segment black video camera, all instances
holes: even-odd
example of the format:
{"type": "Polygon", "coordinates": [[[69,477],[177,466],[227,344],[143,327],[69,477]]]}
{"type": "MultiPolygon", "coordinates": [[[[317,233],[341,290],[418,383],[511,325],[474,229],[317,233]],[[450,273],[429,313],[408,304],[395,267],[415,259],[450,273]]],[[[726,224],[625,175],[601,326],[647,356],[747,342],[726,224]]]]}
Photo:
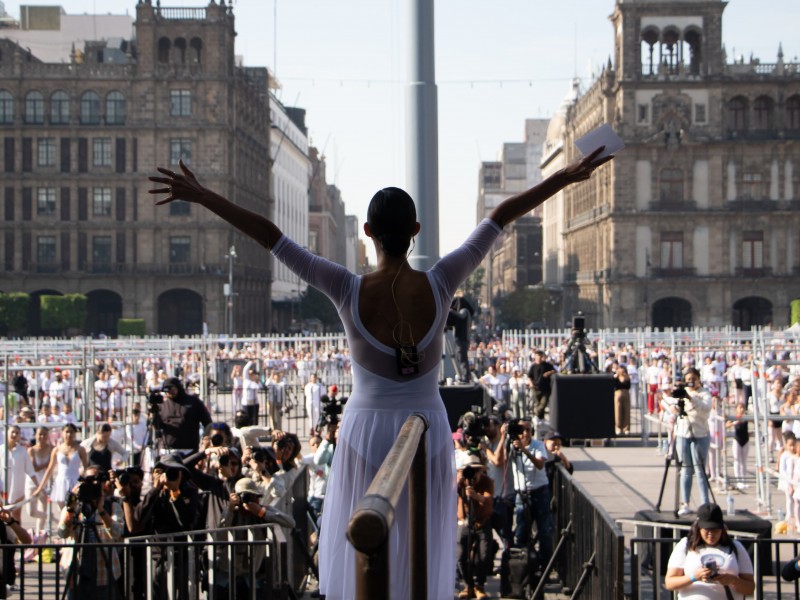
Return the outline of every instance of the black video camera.
{"type": "Polygon", "coordinates": [[[489,423],[488,417],[484,415],[478,415],[473,412],[467,412],[461,417],[460,422],[462,433],[462,440],[470,453],[476,453],[482,439],[486,436],[489,423]]]}
{"type": "Polygon", "coordinates": [[[151,392],[148,396],[147,400],[148,404],[148,411],[152,413],[157,413],[160,411],[160,407],[164,402],[164,395],[158,392],[151,392]]]}
{"type": "Polygon", "coordinates": [[[678,408],[678,416],[682,417],[687,415],[685,408],[685,404],[687,399],[691,399],[689,395],[685,388],[684,384],[678,382],[674,387],[671,396],[673,398],[676,400],[676,404],[678,408]]]}
{"type": "Polygon", "coordinates": [[[101,472],[96,475],[82,476],[78,478],[79,485],[77,493],[77,500],[83,503],[93,502],[99,499],[102,494],[102,484],[110,479],[106,472],[101,472]]]}
{"type": "Polygon", "coordinates": [[[345,397],[339,399],[323,396],[321,399],[321,424],[333,424],[338,423],[343,410],[343,405],[347,402],[347,398],[345,397]]]}

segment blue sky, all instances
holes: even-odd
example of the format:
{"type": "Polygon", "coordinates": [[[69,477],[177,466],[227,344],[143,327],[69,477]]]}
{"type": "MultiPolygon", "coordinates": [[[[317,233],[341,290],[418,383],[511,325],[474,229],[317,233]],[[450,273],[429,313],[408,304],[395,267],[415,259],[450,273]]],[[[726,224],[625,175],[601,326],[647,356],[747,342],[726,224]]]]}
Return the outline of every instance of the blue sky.
{"type": "MultiPolygon", "coordinates": [[[[436,64],[439,97],[440,251],[444,253],[459,244],[475,224],[478,170],[481,161],[494,160],[503,142],[523,141],[525,118],[550,118],[569,89],[572,76],[577,75],[588,86],[591,75],[608,59],[614,43],[609,19],[615,0],[437,0],[435,15],[437,55],[436,64]]],[[[348,214],[355,214],[363,224],[369,199],[377,189],[390,185],[405,186],[405,105],[407,0],[235,0],[237,51],[248,66],[269,66],[284,86],[278,95],[285,104],[305,107],[311,140],[328,158],[328,180],[341,188],[348,214]]],[[[723,38],[729,55],[757,56],[764,62],[774,62],[780,40],[788,61],[799,55],[800,0],[730,0],[723,16],[723,38]]],[[[135,13],[136,0],[60,0],[67,13],[135,13]]],[[[207,0],[162,0],[162,6],[205,6],[207,0]]],[[[6,12],[18,17],[20,2],[5,0],[6,12]]],[[[58,0],[29,0],[23,4],[58,4],[58,0]]]]}

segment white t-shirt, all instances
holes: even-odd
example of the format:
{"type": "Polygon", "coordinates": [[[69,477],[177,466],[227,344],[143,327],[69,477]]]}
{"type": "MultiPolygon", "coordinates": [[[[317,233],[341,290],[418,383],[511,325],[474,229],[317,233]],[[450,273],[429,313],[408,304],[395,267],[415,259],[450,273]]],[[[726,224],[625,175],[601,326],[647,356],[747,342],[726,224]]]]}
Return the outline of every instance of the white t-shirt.
{"type": "MultiPolygon", "coordinates": [[[[688,538],[684,537],[675,547],[669,559],[668,568],[682,568],[685,575],[691,575],[710,561],[714,561],[718,565],[718,573],[739,575],[744,574],[753,574],[753,568],[751,560],[747,552],[739,542],[734,540],[735,551],[728,547],[718,547],[701,546],[697,550],[687,552],[688,538]]],[[[678,598],[682,600],[727,600],[724,586],[717,583],[698,581],[678,591],[678,598]]],[[[731,589],[734,598],[744,598],[744,596],[736,593],[731,589]]]]}

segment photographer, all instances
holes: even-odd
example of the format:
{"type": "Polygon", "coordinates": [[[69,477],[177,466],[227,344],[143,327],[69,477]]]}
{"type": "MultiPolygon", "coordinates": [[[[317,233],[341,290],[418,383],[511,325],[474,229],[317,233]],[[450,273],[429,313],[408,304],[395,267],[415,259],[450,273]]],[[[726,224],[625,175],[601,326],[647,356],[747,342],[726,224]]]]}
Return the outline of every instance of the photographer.
{"type": "Polygon", "coordinates": [[[458,536],[457,559],[460,573],[466,585],[466,589],[459,593],[458,598],[487,598],[484,588],[485,581],[491,567],[491,546],[492,536],[491,521],[493,506],[494,486],[492,480],[485,475],[485,467],[479,455],[474,454],[469,457],[468,463],[458,471],[457,483],[458,497],[457,509],[458,525],[458,536]]]}
{"type": "Polygon", "coordinates": [[[65,585],[68,592],[68,598],[84,597],[111,600],[118,597],[117,581],[122,574],[117,550],[113,547],[95,546],[90,544],[117,542],[121,541],[122,525],[113,521],[111,515],[105,508],[104,484],[108,479],[106,473],[98,471],[96,467],[88,467],[61,512],[58,529],[59,536],[74,543],[85,544],[77,549],[67,548],[61,555],[61,565],[67,572],[65,585]]]}
{"type": "Polygon", "coordinates": [[[486,442],[483,447],[487,460],[487,473],[493,482],[494,489],[492,527],[501,537],[507,549],[513,542],[513,510],[515,499],[512,471],[508,462],[507,448],[508,442],[507,425],[501,423],[497,416],[490,416],[486,431],[486,442]]]}
{"type": "Polygon", "coordinates": [[[554,522],[550,506],[550,489],[545,467],[548,456],[547,451],[543,443],[532,438],[532,424],[527,421],[511,421],[508,428],[514,452],[511,458],[516,496],[516,512],[515,545],[519,547],[525,547],[529,544],[531,529],[531,520],[536,521],[539,545],[539,562],[543,565],[549,561],[552,551],[554,522]]]}
{"type": "Polygon", "coordinates": [[[533,407],[535,415],[539,420],[543,420],[545,416],[545,411],[548,405],[551,392],[551,385],[552,377],[556,372],[555,367],[547,361],[545,353],[538,349],[534,354],[534,362],[531,366],[528,372],[528,376],[533,396],[533,407]]]}
{"type": "MultiPolygon", "coordinates": [[[[283,527],[292,528],[296,525],[291,516],[272,507],[261,505],[261,491],[254,481],[248,478],[239,478],[228,497],[226,509],[219,525],[221,531],[216,536],[219,541],[246,541],[251,533],[253,541],[262,542],[266,541],[266,530],[262,527],[255,527],[267,523],[276,523],[283,527]],[[250,526],[250,530],[238,530],[231,535],[224,532],[225,528],[232,528],[250,526]]],[[[253,543],[252,545],[238,544],[233,547],[233,567],[230,563],[231,552],[227,545],[215,545],[216,564],[218,569],[215,573],[214,590],[214,597],[229,598],[232,579],[234,589],[231,598],[252,598],[254,592],[261,594],[266,593],[267,578],[261,571],[266,553],[266,543],[253,543]],[[255,588],[251,590],[251,573],[255,573],[255,588]]]]}
{"type": "MultiPolygon", "coordinates": [[[[0,510],[0,544],[4,545],[19,544],[32,544],[32,539],[28,531],[22,527],[21,523],[7,510],[0,510]]],[[[10,548],[5,548],[0,551],[0,599],[8,598],[8,587],[15,583],[16,574],[14,558],[16,551],[10,548]]]]}
{"type": "Polygon", "coordinates": [[[237,449],[218,445],[214,445],[198,452],[184,459],[183,463],[189,470],[191,480],[202,490],[208,492],[204,528],[211,529],[218,527],[227,506],[230,496],[234,491],[236,482],[241,478],[241,455],[237,449]],[[217,473],[213,474],[207,474],[193,467],[205,458],[210,458],[212,466],[216,467],[217,473]]]}
{"type": "Polygon", "coordinates": [[[242,457],[249,468],[245,476],[253,480],[258,487],[264,504],[271,505],[285,495],[285,481],[281,478],[276,478],[275,475],[280,469],[271,447],[259,447],[249,447],[248,458],[242,457]]]}
{"type": "MultiPolygon", "coordinates": [[[[126,520],[131,531],[135,533],[148,534],[175,534],[174,541],[179,542],[186,541],[186,537],[179,534],[196,529],[201,512],[200,499],[196,487],[191,483],[189,470],[182,464],[179,455],[169,455],[159,460],[153,471],[153,487],[145,496],[141,504],[133,512],[128,502],[124,504],[126,520]]],[[[154,597],[161,598],[167,597],[167,574],[171,571],[175,593],[174,598],[181,600],[188,598],[188,552],[185,546],[175,547],[173,564],[167,562],[168,554],[167,549],[168,543],[164,543],[161,547],[154,548],[153,557],[155,561],[155,578],[153,582],[154,597]]]]}
{"type": "Polygon", "coordinates": [[[710,394],[700,385],[700,373],[691,367],[684,376],[685,387],[677,385],[672,393],[672,411],[676,418],[674,429],[675,441],[678,461],[681,466],[680,478],[681,506],[677,514],[681,517],[690,513],[689,503],[692,483],[692,472],[695,475],[700,493],[701,504],[707,504],[709,500],[709,485],[705,469],[710,443],[710,431],[708,420],[712,402],[710,394]]]}
{"type": "Polygon", "coordinates": [[[187,394],[179,378],[173,377],[165,380],[162,386],[163,396],[159,394],[150,394],[148,408],[151,416],[158,421],[162,430],[166,447],[170,449],[189,449],[196,451],[199,445],[200,437],[200,428],[209,425],[212,420],[207,408],[197,396],[187,394]]]}

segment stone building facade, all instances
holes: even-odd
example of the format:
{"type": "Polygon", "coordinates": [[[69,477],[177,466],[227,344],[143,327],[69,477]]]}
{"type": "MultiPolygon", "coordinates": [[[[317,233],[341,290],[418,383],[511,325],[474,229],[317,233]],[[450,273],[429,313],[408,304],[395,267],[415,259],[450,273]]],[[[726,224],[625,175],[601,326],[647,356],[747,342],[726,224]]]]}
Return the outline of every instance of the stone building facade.
{"type": "Polygon", "coordinates": [[[785,63],[780,49],[775,63],[764,64],[755,59],[727,61],[722,39],[723,0],[617,0],[611,19],[615,43],[614,55],[598,79],[583,93],[568,103],[549,133],[543,163],[545,173],[578,157],[573,141],[602,124],[609,122],[624,140],[627,148],[586,182],[572,186],[561,194],[562,201],[549,205],[560,214],[545,214],[545,281],[564,290],[564,317],[581,310],[591,327],[653,326],[658,327],[788,325],[790,302],[800,295],[800,65],[785,63]]]}
{"type": "MultiPolygon", "coordinates": [[[[271,217],[269,79],[266,68],[237,68],[234,55],[234,16],[230,5],[220,0],[199,8],[167,8],[149,0],[138,0],[132,39],[91,40],[76,46],[61,62],[45,62],[16,42],[14,37],[32,33],[0,28],[0,164],[3,170],[3,206],[0,291],[41,294],[83,293],[89,297],[89,316],[85,332],[115,334],[117,318],[144,318],[148,334],[200,334],[205,323],[211,332],[223,332],[231,309],[233,332],[270,331],[271,259],[264,249],[203,209],[179,202],[156,208],[147,178],[159,164],[177,171],[180,158],[198,173],[199,180],[243,207],[271,217]],[[224,295],[224,285],[232,277],[234,284],[229,296],[224,295]],[[236,259],[229,260],[229,248],[235,248],[236,259]]],[[[38,332],[37,302],[33,302],[27,334],[38,332]]]]}

